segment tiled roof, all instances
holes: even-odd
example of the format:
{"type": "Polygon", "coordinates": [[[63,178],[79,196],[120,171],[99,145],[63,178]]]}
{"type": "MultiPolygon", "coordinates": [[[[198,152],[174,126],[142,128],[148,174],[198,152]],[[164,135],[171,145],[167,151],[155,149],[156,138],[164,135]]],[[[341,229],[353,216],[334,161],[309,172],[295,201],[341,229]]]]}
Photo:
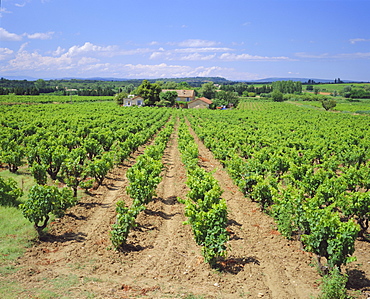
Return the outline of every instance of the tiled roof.
{"type": "Polygon", "coordinates": [[[200,100],[210,105],[210,104],[214,103],[212,101],[207,98],[203,97],[199,98],[198,98],[192,101],[193,102],[198,101],[196,100],[200,100]]]}
{"type": "Polygon", "coordinates": [[[178,95],[178,97],[183,97],[190,98],[195,96],[195,94],[194,90],[173,90],[165,89],[161,91],[163,92],[172,91],[176,91],[178,95]]]}

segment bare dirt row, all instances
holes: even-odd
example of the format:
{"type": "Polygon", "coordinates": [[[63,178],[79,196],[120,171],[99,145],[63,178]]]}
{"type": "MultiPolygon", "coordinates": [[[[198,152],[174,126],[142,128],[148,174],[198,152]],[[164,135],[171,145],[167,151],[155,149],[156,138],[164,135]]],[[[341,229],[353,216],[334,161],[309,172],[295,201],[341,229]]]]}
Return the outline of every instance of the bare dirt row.
{"type": "Polygon", "coordinates": [[[177,145],[177,130],[175,130],[164,153],[163,161],[165,165],[162,181],[157,190],[157,196],[137,218],[138,226],[130,233],[127,245],[122,252],[113,251],[109,238],[109,232],[115,220],[115,203],[119,200],[124,200],[130,205],[130,199],[125,192],[128,182],[125,176],[126,171],[135,161],[136,156],[144,152],[142,147],[125,164],[114,169],[105,181],[105,185],[92,192],[91,196],[87,196],[63,218],[54,222],[45,238],[28,250],[26,254],[16,262],[17,271],[12,279],[21,285],[22,294],[19,298],[35,298],[41,291],[54,293],[57,298],[185,298],[190,295],[206,298],[306,298],[317,295],[319,277],[315,268],[311,266],[312,258],[309,254],[299,249],[298,243],[288,241],[279,235],[271,218],[260,212],[258,206],[246,199],[234,184],[226,172],[208,149],[194,136],[199,148],[201,165],[208,170],[215,170],[214,175],[224,191],[223,196],[227,201],[229,214],[229,229],[231,236],[229,244],[229,254],[223,263],[224,271],[215,271],[203,262],[200,249],[194,241],[190,227],[182,224],[185,220],[183,205],[178,203],[177,197],[185,198],[187,192],[186,181],[186,172],[181,160],[177,145]]]}

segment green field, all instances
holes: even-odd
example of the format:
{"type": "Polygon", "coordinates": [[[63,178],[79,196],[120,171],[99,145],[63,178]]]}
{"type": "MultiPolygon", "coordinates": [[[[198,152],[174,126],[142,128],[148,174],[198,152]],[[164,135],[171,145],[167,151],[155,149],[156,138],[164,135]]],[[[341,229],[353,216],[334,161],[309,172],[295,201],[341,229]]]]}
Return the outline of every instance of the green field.
{"type": "Polygon", "coordinates": [[[11,94],[7,95],[0,95],[0,104],[31,104],[58,103],[85,102],[108,101],[113,101],[113,96],[80,96],[76,95],[70,96],[60,96],[56,95],[44,94],[32,96],[18,95],[11,94]]]}
{"type": "Polygon", "coordinates": [[[323,92],[331,92],[335,91],[339,92],[343,90],[343,88],[347,86],[351,86],[353,88],[366,88],[364,87],[370,88],[370,83],[343,83],[339,84],[317,84],[313,85],[315,89],[316,87],[318,88],[323,92]]]}
{"type": "MultiPolygon", "coordinates": [[[[333,108],[333,111],[338,111],[348,113],[370,114],[370,100],[368,99],[363,99],[365,100],[360,100],[357,102],[350,102],[346,100],[342,100],[338,101],[335,108],[333,108]]],[[[322,106],[321,102],[315,101],[307,101],[303,102],[295,102],[298,104],[306,106],[310,106],[318,108],[323,109],[322,106]]]]}

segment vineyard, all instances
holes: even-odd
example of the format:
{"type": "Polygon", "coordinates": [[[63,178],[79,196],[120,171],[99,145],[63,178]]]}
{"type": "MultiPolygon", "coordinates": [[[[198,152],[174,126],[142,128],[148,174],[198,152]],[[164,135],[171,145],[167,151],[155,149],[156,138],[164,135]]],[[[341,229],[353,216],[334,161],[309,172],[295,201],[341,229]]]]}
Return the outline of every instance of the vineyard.
{"type": "Polygon", "coordinates": [[[358,298],[367,298],[370,294],[369,224],[370,206],[370,129],[368,116],[345,113],[333,113],[287,103],[257,102],[244,103],[243,109],[223,111],[134,107],[120,107],[112,102],[71,102],[66,98],[65,104],[21,105],[0,105],[1,118],[0,135],[0,180],[2,240],[18,238],[18,232],[4,229],[14,216],[28,220],[23,224],[33,229],[32,244],[16,257],[4,241],[0,241],[0,292],[7,298],[131,298],[136,297],[161,298],[317,298],[323,288],[320,276],[333,277],[340,272],[346,274],[346,291],[358,298]]]}

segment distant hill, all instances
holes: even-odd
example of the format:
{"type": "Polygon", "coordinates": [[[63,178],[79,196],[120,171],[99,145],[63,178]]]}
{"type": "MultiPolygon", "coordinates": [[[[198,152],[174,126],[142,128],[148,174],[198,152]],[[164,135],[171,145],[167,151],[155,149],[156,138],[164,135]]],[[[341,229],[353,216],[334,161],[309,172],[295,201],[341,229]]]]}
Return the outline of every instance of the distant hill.
{"type": "Polygon", "coordinates": [[[4,78],[10,80],[24,80],[31,81],[35,81],[39,78],[35,78],[28,76],[0,76],[2,78],[4,78]]]}
{"type": "MultiPolygon", "coordinates": [[[[307,83],[309,80],[313,80],[316,83],[334,83],[335,81],[336,80],[327,79],[307,78],[281,78],[271,77],[273,78],[269,78],[247,81],[247,80],[243,82],[258,83],[269,83],[279,81],[290,81],[288,80],[295,81],[299,81],[303,83],[307,83]]],[[[348,80],[340,80],[344,83],[353,83],[356,81],[348,80]]]]}
{"type": "MultiPolygon", "coordinates": [[[[274,77],[255,80],[230,80],[220,77],[184,77],[180,78],[167,78],[145,79],[152,83],[159,81],[167,82],[171,81],[176,83],[185,82],[194,87],[198,87],[205,83],[210,82],[217,84],[235,84],[239,82],[243,82],[253,84],[258,84],[269,83],[277,81],[299,81],[307,84],[308,80],[312,80],[316,83],[334,83],[334,79],[301,78],[288,78],[274,77]]],[[[64,78],[41,78],[45,80],[54,80],[73,81],[77,82],[81,81],[92,81],[99,82],[97,81],[108,82],[106,81],[115,82],[125,82],[126,85],[131,83],[138,87],[144,79],[129,79],[125,78],[103,77],[80,78],[74,77],[66,77],[64,78]]],[[[35,81],[40,78],[36,78],[28,76],[0,76],[6,79],[11,80],[20,80],[35,81]]],[[[360,81],[346,80],[340,80],[344,83],[355,83],[360,81]]]]}
{"type": "MultiPolygon", "coordinates": [[[[209,82],[213,82],[217,84],[227,84],[236,81],[231,81],[221,77],[193,77],[171,78],[167,78],[145,79],[146,78],[140,79],[114,78],[115,77],[93,77],[89,78],[67,77],[62,78],[41,78],[45,80],[60,80],[77,81],[75,82],[82,81],[111,81],[132,83],[135,85],[140,85],[143,80],[147,80],[152,83],[159,81],[168,82],[170,81],[179,83],[182,82],[186,82],[193,86],[199,86],[202,84],[209,82]]],[[[3,78],[10,80],[22,80],[35,81],[40,78],[35,78],[27,76],[3,76],[3,78]]]]}

